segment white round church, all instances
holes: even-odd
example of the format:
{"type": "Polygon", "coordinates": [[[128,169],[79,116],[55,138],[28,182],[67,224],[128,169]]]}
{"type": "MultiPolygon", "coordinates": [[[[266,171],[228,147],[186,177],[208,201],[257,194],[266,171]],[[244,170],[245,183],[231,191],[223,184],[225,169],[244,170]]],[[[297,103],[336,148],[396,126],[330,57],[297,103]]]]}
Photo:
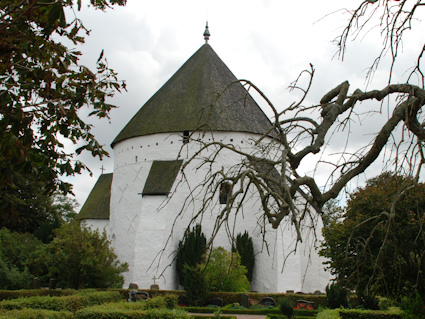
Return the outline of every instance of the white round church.
{"type": "MultiPolygon", "coordinates": [[[[218,215],[223,212],[223,202],[216,193],[205,193],[213,187],[206,187],[205,182],[210,172],[225,171],[242,161],[241,153],[249,153],[253,146],[253,142],[271,129],[271,123],[258,105],[214,51],[206,42],[143,106],[112,142],[114,161],[114,173],[101,175],[82,208],[78,217],[86,226],[101,230],[105,229],[120,260],[129,264],[129,271],[125,273],[125,288],[132,282],[146,289],[156,281],[160,289],[181,290],[174,261],[179,243],[189,225],[201,224],[203,233],[209,238],[220,220],[222,224],[212,243],[214,247],[222,246],[230,252],[233,239],[237,234],[247,232],[252,237],[256,256],[251,289],[260,293],[293,291],[312,292],[317,290],[324,291],[331,277],[324,269],[323,260],[315,250],[318,240],[305,233],[302,243],[296,241],[296,233],[289,223],[283,223],[275,229],[263,221],[262,207],[255,192],[249,193],[242,208],[225,220],[218,215]],[[216,148],[206,148],[200,151],[204,145],[215,141],[232,146],[241,152],[222,150],[217,156],[211,157],[216,148]]],[[[316,223],[316,234],[320,234],[321,222],[319,217],[316,223]]],[[[270,142],[272,137],[267,137],[264,142],[270,142]]]]}

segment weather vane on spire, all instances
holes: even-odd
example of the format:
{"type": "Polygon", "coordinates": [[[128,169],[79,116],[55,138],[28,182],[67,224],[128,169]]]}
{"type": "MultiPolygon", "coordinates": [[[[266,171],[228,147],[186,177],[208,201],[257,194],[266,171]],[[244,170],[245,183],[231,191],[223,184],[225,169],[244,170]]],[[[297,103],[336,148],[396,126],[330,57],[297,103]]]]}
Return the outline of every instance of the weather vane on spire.
{"type": "Polygon", "coordinates": [[[203,35],[205,40],[205,44],[208,44],[208,39],[209,41],[210,34],[208,26],[208,20],[206,23],[206,27],[204,32],[203,35]]]}

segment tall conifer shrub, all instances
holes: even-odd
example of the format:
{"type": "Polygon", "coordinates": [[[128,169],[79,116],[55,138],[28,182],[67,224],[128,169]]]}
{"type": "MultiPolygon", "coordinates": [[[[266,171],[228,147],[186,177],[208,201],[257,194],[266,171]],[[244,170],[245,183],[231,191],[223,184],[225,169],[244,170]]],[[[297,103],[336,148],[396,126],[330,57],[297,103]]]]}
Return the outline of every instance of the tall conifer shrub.
{"type": "Polygon", "coordinates": [[[176,263],[177,272],[179,276],[179,283],[183,286],[185,286],[185,273],[183,270],[185,265],[195,268],[197,264],[201,264],[204,260],[206,249],[206,238],[202,231],[201,226],[199,224],[192,228],[192,231],[186,232],[184,238],[180,241],[178,250],[177,254],[176,263]]]}
{"type": "Polygon", "coordinates": [[[241,258],[241,265],[245,266],[247,270],[247,274],[246,275],[249,282],[253,281],[252,280],[254,264],[255,264],[255,258],[252,239],[246,230],[243,235],[239,233],[236,238],[235,243],[233,247],[233,252],[238,252],[241,258]]]}

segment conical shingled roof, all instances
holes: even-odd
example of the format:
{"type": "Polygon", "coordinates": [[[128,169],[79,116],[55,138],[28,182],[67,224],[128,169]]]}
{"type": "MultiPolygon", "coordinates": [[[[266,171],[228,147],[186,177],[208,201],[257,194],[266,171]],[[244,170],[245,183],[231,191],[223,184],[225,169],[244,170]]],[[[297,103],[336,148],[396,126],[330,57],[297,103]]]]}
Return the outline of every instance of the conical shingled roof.
{"type": "Polygon", "coordinates": [[[112,143],[112,148],[116,143],[129,138],[158,133],[165,133],[204,130],[209,131],[236,131],[263,134],[270,129],[271,125],[269,120],[257,104],[228,68],[218,56],[209,44],[204,44],[145,104],[136,114],[118,135],[112,143]]]}

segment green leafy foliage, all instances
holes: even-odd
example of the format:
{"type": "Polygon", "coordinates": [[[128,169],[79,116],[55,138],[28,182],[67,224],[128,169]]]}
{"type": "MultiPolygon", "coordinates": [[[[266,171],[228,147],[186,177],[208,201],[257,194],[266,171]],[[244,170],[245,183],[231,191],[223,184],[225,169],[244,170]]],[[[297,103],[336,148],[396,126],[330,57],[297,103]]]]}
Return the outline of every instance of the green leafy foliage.
{"type": "Polygon", "coordinates": [[[195,266],[189,266],[188,264],[184,264],[183,274],[186,279],[185,284],[185,288],[187,300],[190,306],[203,306],[207,298],[208,292],[207,284],[205,278],[204,272],[199,265],[195,266]]]}
{"type": "MultiPolygon", "coordinates": [[[[171,318],[189,318],[186,312],[168,308],[167,307],[169,300],[167,300],[168,296],[162,297],[155,297],[146,301],[130,302],[124,302],[126,301],[111,303],[107,303],[82,309],[76,312],[76,317],[81,319],[86,318],[109,318],[171,318]]],[[[170,297],[175,299],[175,295],[170,297]]]]}
{"type": "Polygon", "coordinates": [[[317,314],[316,318],[319,319],[339,319],[341,318],[337,309],[333,310],[329,309],[325,309],[317,314]]]}
{"type": "Polygon", "coordinates": [[[209,291],[246,292],[250,290],[250,285],[246,275],[247,271],[245,267],[241,264],[239,255],[236,253],[232,254],[224,249],[223,247],[217,247],[211,251],[210,255],[206,262],[201,266],[205,274],[205,279],[207,283],[209,291]]]}
{"type": "Polygon", "coordinates": [[[31,287],[31,283],[34,275],[38,275],[36,267],[33,267],[32,262],[35,252],[42,244],[40,241],[29,234],[24,234],[13,232],[4,228],[0,230],[0,289],[26,289],[31,287]]]}
{"type": "Polygon", "coordinates": [[[343,287],[342,287],[336,283],[332,283],[328,285],[327,285],[326,289],[327,303],[328,307],[332,309],[341,308],[339,307],[347,308],[349,307],[348,298],[348,290],[343,287]]]}
{"type": "Polygon", "coordinates": [[[192,231],[186,232],[184,237],[182,241],[180,241],[176,259],[176,266],[177,272],[179,276],[179,280],[180,284],[186,288],[184,268],[186,264],[190,267],[196,267],[196,265],[200,264],[204,261],[206,250],[206,237],[202,232],[202,228],[199,224],[193,227],[192,231]]]}
{"type": "Polygon", "coordinates": [[[425,318],[425,304],[423,300],[417,291],[409,296],[407,296],[403,297],[400,303],[400,307],[403,311],[402,315],[402,319],[414,319],[425,318]]]}
{"type": "Polygon", "coordinates": [[[50,241],[52,237],[52,231],[65,222],[73,218],[76,214],[75,209],[78,206],[75,200],[56,192],[52,194],[48,194],[45,183],[34,175],[15,171],[10,173],[14,176],[14,186],[0,183],[0,228],[4,227],[14,231],[23,233],[27,232],[33,234],[44,242],[50,241]]]}
{"type": "Polygon", "coordinates": [[[284,297],[279,299],[277,303],[280,310],[282,314],[286,316],[289,319],[293,318],[294,314],[294,306],[292,302],[289,298],[284,297]]]}
{"type": "Polygon", "coordinates": [[[423,247],[425,247],[425,235],[423,226],[425,221],[425,185],[421,183],[417,184],[409,178],[386,173],[368,181],[365,187],[359,189],[351,195],[347,203],[347,208],[342,220],[332,221],[328,227],[322,231],[325,239],[320,254],[329,259],[328,267],[336,277],[338,283],[350,289],[356,290],[360,301],[365,305],[369,300],[375,300],[374,295],[386,296],[392,299],[398,299],[407,291],[414,289],[418,290],[421,295],[425,297],[425,256],[423,247]]]}
{"type": "Polygon", "coordinates": [[[58,279],[58,285],[65,288],[95,288],[122,287],[123,279],[121,273],[127,270],[128,266],[119,262],[112,249],[109,247],[110,243],[105,232],[101,234],[97,231],[92,231],[86,228],[81,228],[77,222],[71,222],[60,227],[56,232],[56,236],[52,242],[48,246],[50,253],[47,259],[47,263],[49,270],[49,277],[58,279]]]}
{"type": "Polygon", "coordinates": [[[238,253],[241,259],[240,258],[241,265],[245,266],[247,270],[246,276],[249,282],[253,281],[252,280],[254,264],[255,264],[255,257],[252,238],[249,235],[245,230],[244,234],[238,234],[235,241],[235,244],[232,249],[233,251],[238,253]]]}
{"type": "MultiPolygon", "coordinates": [[[[102,157],[108,154],[91,133],[91,125],[84,122],[79,114],[84,105],[90,108],[90,115],[106,119],[113,106],[107,102],[115,93],[125,89],[125,83],[118,81],[117,74],[109,67],[101,52],[94,71],[79,63],[80,52],[74,49],[68,49],[63,43],[69,41],[74,46],[84,43],[84,36],[89,33],[79,18],[73,17],[68,21],[65,12],[75,12],[81,8],[81,0],[35,1],[3,0],[0,3],[0,32],[1,36],[0,53],[0,189],[10,191],[8,196],[3,196],[2,201],[10,200],[8,207],[13,207],[13,203],[19,200],[17,193],[20,177],[26,175],[30,176],[30,180],[37,179],[43,182],[45,192],[51,192],[59,188],[63,193],[71,192],[71,185],[60,180],[61,176],[79,174],[86,165],[72,159],[74,154],[65,152],[63,140],[78,144],[76,152],[89,151],[93,156],[102,157]]],[[[102,10],[113,5],[124,5],[126,0],[90,0],[91,7],[102,10]]]]}
{"type": "Polygon", "coordinates": [[[27,319],[35,319],[33,318],[42,319],[74,319],[74,315],[72,312],[62,311],[56,311],[41,309],[23,309],[21,310],[17,310],[7,311],[0,314],[0,318],[4,319],[8,318],[27,319]]]}

